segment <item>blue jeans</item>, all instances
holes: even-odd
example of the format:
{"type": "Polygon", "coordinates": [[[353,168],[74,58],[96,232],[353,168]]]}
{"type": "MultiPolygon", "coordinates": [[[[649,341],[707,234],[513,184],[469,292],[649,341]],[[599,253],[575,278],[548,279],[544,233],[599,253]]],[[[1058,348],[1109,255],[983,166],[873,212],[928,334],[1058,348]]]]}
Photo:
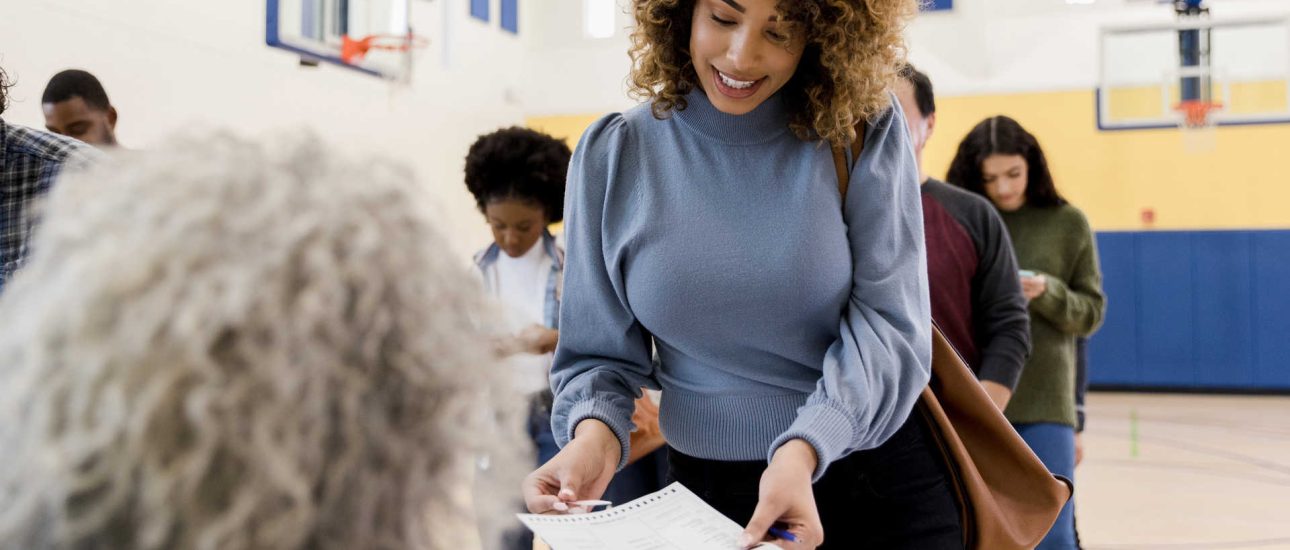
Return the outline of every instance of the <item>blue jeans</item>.
{"type": "Polygon", "coordinates": [[[529,435],[535,445],[537,456],[536,466],[541,466],[555,456],[559,451],[551,425],[549,412],[541,411],[531,413],[529,421],[529,435]]]}
{"type": "MultiPolygon", "coordinates": [[[[1074,458],[1075,454],[1074,439],[1075,433],[1073,427],[1055,423],[1013,424],[1016,430],[1051,472],[1074,481],[1074,458]]],[[[1053,527],[1037,548],[1039,550],[1074,550],[1078,548],[1075,534],[1072,498],[1063,508],[1053,527]]]]}

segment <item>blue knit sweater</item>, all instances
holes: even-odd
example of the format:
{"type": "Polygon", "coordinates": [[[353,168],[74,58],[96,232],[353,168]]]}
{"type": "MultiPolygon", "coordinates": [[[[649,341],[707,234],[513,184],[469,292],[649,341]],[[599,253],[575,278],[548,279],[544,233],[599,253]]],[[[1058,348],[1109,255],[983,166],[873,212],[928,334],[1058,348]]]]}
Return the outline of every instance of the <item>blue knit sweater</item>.
{"type": "Polygon", "coordinates": [[[688,95],[688,107],[661,121],[653,118],[647,105],[604,117],[586,130],[570,166],[565,219],[567,251],[559,344],[550,378],[556,394],[552,423],[561,447],[569,441],[578,422],[589,417],[604,421],[620,440],[625,461],[634,400],[642,387],[663,388],[659,423],[670,445],[689,456],[735,461],[768,459],[782,443],[797,437],[812,445],[820,457],[816,480],[832,462],[852,452],[879,446],[904,423],[930,374],[930,317],[918,171],[899,107],[894,105],[869,125],[843,212],[828,144],[800,140],[788,129],[788,114],[778,94],[747,115],[733,116],[717,111],[700,91],[688,95]],[[658,367],[651,360],[652,346],[658,347],[658,367]]]}

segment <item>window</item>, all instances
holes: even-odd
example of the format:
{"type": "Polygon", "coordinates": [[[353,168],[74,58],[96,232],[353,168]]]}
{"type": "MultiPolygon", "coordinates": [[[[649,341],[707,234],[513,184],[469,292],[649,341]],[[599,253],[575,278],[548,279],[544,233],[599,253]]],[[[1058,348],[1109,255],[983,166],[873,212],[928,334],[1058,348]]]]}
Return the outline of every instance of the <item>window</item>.
{"type": "Polygon", "coordinates": [[[584,33],[591,38],[609,38],[615,35],[615,22],[616,0],[583,0],[584,33]]]}

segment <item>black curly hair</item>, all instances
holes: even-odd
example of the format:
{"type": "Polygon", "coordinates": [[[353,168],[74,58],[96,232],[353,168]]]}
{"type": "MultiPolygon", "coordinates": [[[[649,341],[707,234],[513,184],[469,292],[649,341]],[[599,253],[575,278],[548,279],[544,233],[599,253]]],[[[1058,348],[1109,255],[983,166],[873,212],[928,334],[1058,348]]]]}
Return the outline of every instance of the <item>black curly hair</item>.
{"type": "Polygon", "coordinates": [[[466,158],[465,177],[466,185],[475,198],[481,213],[489,201],[504,199],[516,199],[532,202],[544,208],[550,223],[562,221],[566,179],[571,152],[565,142],[547,134],[520,127],[509,127],[481,136],[472,145],[466,158]]]}

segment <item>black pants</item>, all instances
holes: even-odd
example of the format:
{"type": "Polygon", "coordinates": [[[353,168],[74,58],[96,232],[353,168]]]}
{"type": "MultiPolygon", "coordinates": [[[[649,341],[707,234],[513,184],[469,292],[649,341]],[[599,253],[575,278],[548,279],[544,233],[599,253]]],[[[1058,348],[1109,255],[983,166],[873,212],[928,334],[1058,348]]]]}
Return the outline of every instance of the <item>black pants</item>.
{"type": "MultiPolygon", "coordinates": [[[[928,435],[921,415],[915,410],[903,427],[879,448],[854,453],[830,465],[823,478],[814,485],[814,493],[825,533],[824,549],[900,549],[923,550],[961,549],[963,545],[961,521],[957,503],[952,494],[944,464],[928,435]]],[[[669,448],[669,478],[680,482],[742,527],[749,521],[757,504],[760,477],[766,467],[765,461],[735,462],[706,460],[688,456],[669,448]]]]}

